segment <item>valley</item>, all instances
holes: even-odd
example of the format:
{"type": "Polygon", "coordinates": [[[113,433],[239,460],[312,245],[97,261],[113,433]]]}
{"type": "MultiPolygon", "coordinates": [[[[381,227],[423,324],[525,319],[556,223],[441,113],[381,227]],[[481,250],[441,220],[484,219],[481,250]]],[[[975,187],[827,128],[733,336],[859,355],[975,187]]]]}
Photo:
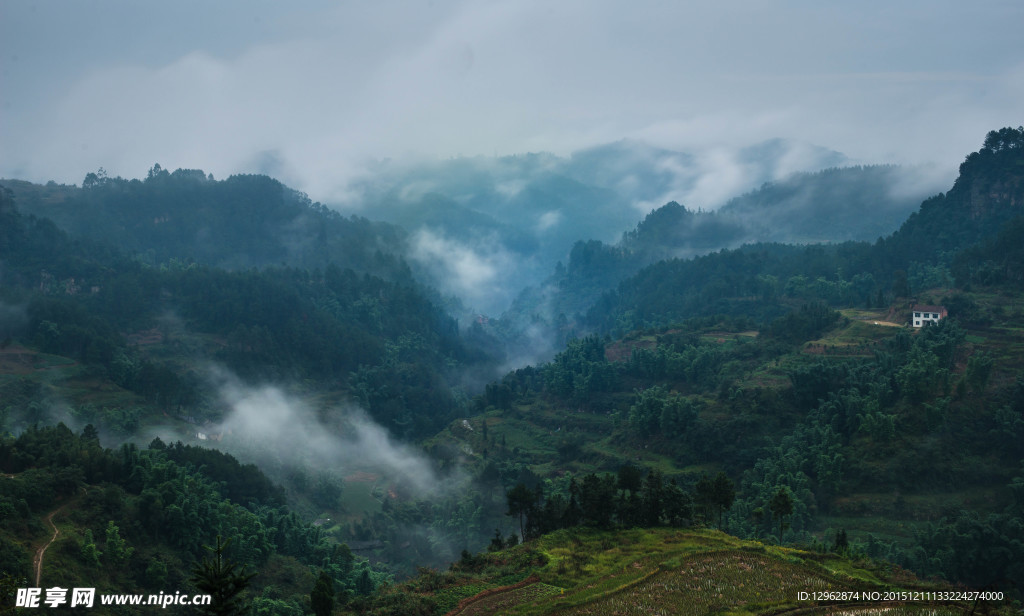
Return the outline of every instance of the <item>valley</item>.
{"type": "MultiPolygon", "coordinates": [[[[340,214],[265,176],[235,176],[219,182],[198,171],[152,169],[146,181],[94,176],[80,188],[3,182],[0,309],[0,472],[0,566],[4,592],[41,573],[31,558],[47,539],[42,578],[63,584],[152,591],[198,584],[199,564],[223,538],[253,613],[304,614],[326,592],[336,613],[410,614],[547,613],[694,613],[965,613],[978,607],[965,601],[802,602],[797,591],[946,592],[962,588],[1003,592],[1005,599],[982,608],[1009,612],[1020,599],[1024,461],[1024,289],[1020,285],[1021,129],[1002,129],[966,158],[954,187],[927,200],[890,234],[872,242],[832,234],[826,243],[781,243],[778,235],[737,235],[736,220],[670,203],[652,211],[615,244],[592,238],[562,245],[565,262],[540,259],[500,315],[486,315],[441,282],[451,274],[418,264],[416,224],[443,219],[447,200],[424,197],[437,212],[384,222],[340,214]],[[914,305],[942,306],[949,315],[924,329],[910,327],[914,305]]],[[[800,185],[830,198],[862,181],[867,201],[893,169],[858,168],[799,176],[749,194],[731,207],[753,208],[800,185]]],[[[542,179],[579,199],[586,174],[576,166],[572,181],[542,179]]],[[[505,160],[498,167],[463,161],[465,168],[514,176],[521,161],[505,160]]],[[[502,241],[532,251],[524,233],[488,224],[502,241]]],[[[450,227],[446,237],[466,244],[480,229],[450,227]]],[[[463,207],[481,207],[487,198],[465,197],[463,207]]]]}

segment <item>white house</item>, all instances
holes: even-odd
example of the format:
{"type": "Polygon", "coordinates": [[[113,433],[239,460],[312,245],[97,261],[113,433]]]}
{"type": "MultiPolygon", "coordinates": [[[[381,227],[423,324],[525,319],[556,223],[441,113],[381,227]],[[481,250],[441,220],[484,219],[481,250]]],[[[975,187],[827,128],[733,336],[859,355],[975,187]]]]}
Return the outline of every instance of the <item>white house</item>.
{"type": "Polygon", "coordinates": [[[912,310],[913,317],[912,320],[913,327],[918,328],[922,327],[930,323],[936,323],[940,320],[948,316],[947,309],[943,306],[921,305],[913,305],[912,310]]]}

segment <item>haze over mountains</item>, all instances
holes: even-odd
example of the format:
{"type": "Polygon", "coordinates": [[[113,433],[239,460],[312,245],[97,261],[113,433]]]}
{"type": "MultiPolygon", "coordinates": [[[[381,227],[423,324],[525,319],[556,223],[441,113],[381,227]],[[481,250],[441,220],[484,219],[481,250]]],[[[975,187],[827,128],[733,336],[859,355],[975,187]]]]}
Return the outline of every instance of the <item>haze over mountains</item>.
{"type": "Polygon", "coordinates": [[[627,140],[579,151],[566,158],[542,153],[496,158],[461,158],[424,164],[383,163],[351,188],[359,196],[343,209],[398,224],[413,233],[410,257],[427,268],[442,290],[459,296],[468,308],[493,316],[501,314],[519,291],[544,279],[559,261],[566,262],[573,243],[592,239],[613,244],[649,212],[673,200],[692,210],[714,211],[730,200],[769,183],[784,182],[774,191],[763,190],[724,207],[721,219],[734,228],[728,236],[696,237],[692,249],[677,241],[675,253],[658,255],[683,257],[750,241],[802,241],[873,240],[890,230],[942,182],[919,169],[845,170],[816,179],[792,175],[848,165],[847,157],[829,149],[778,139],[735,150],[722,149],[694,154],[667,150],[627,140]],[[839,199],[851,205],[830,212],[821,204],[839,199]]]}
{"type": "Polygon", "coordinates": [[[890,231],[927,195],[934,192],[937,179],[920,169],[897,167],[840,167],[850,161],[840,153],[816,146],[778,139],[731,151],[723,149],[698,155],[657,148],[637,141],[624,140],[561,157],[543,153],[495,158],[475,157],[416,163],[382,162],[349,186],[347,202],[323,207],[282,186],[283,201],[268,204],[259,218],[239,227],[232,214],[245,197],[229,187],[234,184],[263,200],[255,178],[213,182],[197,170],[186,181],[194,185],[171,202],[126,189],[118,200],[89,205],[80,192],[68,187],[42,189],[10,182],[24,210],[51,217],[73,233],[111,241],[161,262],[173,254],[189,254],[200,261],[230,267],[275,263],[322,264],[337,257],[325,244],[323,227],[341,251],[352,250],[351,242],[406,260],[428,284],[461,301],[460,316],[476,313],[499,317],[518,294],[550,277],[558,262],[567,263],[574,242],[592,240],[613,244],[650,212],[672,201],[700,214],[684,222],[661,220],[658,231],[667,247],[657,251],[649,242],[640,264],[668,257],[686,257],[721,248],[759,241],[821,242],[874,239],[890,231]],[[329,213],[330,209],[357,216],[346,223],[329,213]],[[160,250],[166,242],[178,243],[174,249],[160,250]]]}
{"type": "Polygon", "coordinates": [[[689,154],[624,140],[561,157],[544,153],[495,158],[475,157],[416,163],[381,162],[345,192],[353,197],[341,205],[323,205],[265,175],[244,175],[218,180],[200,170],[166,170],[155,164],[143,181],[106,177],[102,171],[87,174],[81,187],[6,181],[22,211],[51,218],[74,236],[109,243],[153,266],[184,260],[236,270],[281,265],[323,269],[332,264],[402,283],[413,280],[466,331],[478,320],[497,362],[492,368],[475,367],[467,382],[473,389],[513,368],[550,359],[568,337],[591,331],[584,317],[601,295],[644,267],[663,259],[688,258],[749,243],[872,241],[892,231],[933,189],[939,175],[928,169],[891,166],[841,166],[849,160],[834,150],[776,138],[741,149],[689,154]]]}

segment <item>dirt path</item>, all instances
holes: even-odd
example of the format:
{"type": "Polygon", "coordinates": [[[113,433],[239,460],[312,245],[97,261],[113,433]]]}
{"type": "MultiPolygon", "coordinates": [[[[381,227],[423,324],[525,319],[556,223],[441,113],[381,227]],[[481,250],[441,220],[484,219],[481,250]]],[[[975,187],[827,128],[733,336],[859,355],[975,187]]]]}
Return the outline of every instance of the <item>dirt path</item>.
{"type": "Polygon", "coordinates": [[[53,517],[64,509],[67,505],[66,504],[46,515],[46,521],[53,529],[54,533],[50,540],[45,544],[41,546],[37,550],[34,557],[33,564],[35,572],[35,587],[40,587],[41,572],[43,563],[44,554],[46,550],[57,538],[60,532],[53,521],[53,517]]]}

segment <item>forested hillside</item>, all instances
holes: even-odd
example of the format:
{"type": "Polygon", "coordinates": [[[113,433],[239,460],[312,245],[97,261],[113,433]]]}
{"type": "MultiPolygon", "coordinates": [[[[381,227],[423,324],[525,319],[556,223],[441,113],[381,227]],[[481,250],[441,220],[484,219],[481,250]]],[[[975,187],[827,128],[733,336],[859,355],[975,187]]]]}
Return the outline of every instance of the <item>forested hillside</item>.
{"type": "Polygon", "coordinates": [[[759,189],[730,200],[718,210],[718,214],[743,226],[746,241],[801,243],[836,242],[853,240],[872,241],[889,234],[905,220],[920,205],[921,195],[904,185],[912,184],[914,171],[885,165],[832,168],[813,173],[799,173],[773,183],[767,183],[759,189]]]}
{"type": "MultiPolygon", "coordinates": [[[[277,267],[232,272],[175,258],[154,267],[101,244],[73,240],[47,220],[20,214],[7,192],[2,214],[4,281],[2,300],[9,309],[7,336],[41,352],[66,357],[87,367],[85,378],[107,379],[162,411],[214,419],[219,413],[204,392],[204,362],[218,362],[249,380],[310,380],[322,388],[351,393],[376,420],[405,436],[426,435],[455,416],[457,404],[450,389],[477,366],[496,360],[461,336],[454,320],[428,300],[407,271],[396,270],[391,281],[330,264],[324,270],[277,267]]],[[[32,424],[17,412],[10,419],[32,424]]]]}
{"type": "MultiPolygon", "coordinates": [[[[168,445],[156,439],[146,450],[127,444],[116,450],[101,448],[95,429],[88,427],[77,435],[63,425],[28,429],[15,439],[6,435],[0,442],[0,465],[6,475],[0,486],[0,579],[5,607],[13,604],[13,587],[33,586],[95,587],[98,593],[156,593],[172,587],[183,590],[207,584],[222,587],[231,580],[260,590],[257,596],[246,596],[247,614],[301,614],[315,579],[314,570],[323,571],[345,599],[369,595],[376,586],[391,579],[344,546],[329,540],[323,530],[284,508],[282,493],[253,465],[240,465],[232,456],[179,443],[168,445]],[[236,566],[234,578],[195,573],[194,565],[215,555],[203,546],[217,546],[224,542],[222,558],[236,566]],[[61,539],[47,549],[41,570],[31,570],[31,551],[59,526],[61,539]]],[[[124,606],[101,613],[128,614],[135,612],[124,606]]],[[[171,606],[168,613],[196,613],[188,609],[171,606]]]]}
{"type": "MultiPolygon", "coordinates": [[[[953,281],[951,268],[958,254],[994,237],[1007,222],[1022,215],[1024,199],[1024,154],[1018,129],[1006,129],[990,134],[981,150],[968,156],[960,168],[961,174],[949,192],[930,198],[891,235],[874,243],[852,242],[823,246],[751,245],[690,260],[667,260],[645,269],[602,298],[587,315],[586,325],[599,331],[623,331],[711,313],[738,314],[782,309],[784,298],[821,300],[836,306],[887,306],[933,287],[950,285],[953,281]]],[[[961,260],[961,271],[968,266],[961,260]]]]}
{"type": "MultiPolygon", "coordinates": [[[[623,280],[634,275],[639,279],[658,268],[640,271],[661,261],[685,260],[725,249],[744,250],[752,244],[772,261],[790,247],[766,245],[770,242],[793,244],[818,244],[831,247],[852,240],[876,240],[898,226],[920,204],[920,195],[903,185],[911,184],[915,171],[889,166],[831,168],[814,173],[797,173],[730,200],[715,212],[670,202],[650,212],[634,229],[623,233],[616,245],[594,240],[576,242],[568,256],[542,284],[526,289],[518,296],[502,319],[522,332],[543,323],[549,336],[562,339],[568,331],[593,331],[594,323],[582,319],[604,293],[614,291],[623,280]]],[[[717,271],[708,278],[721,279],[715,259],[699,262],[695,269],[710,267],[717,271]]],[[[771,277],[760,283],[757,292],[775,293],[771,277]]],[[[860,279],[854,283],[858,288],[875,285],[860,279]]],[[[777,277],[788,273],[779,270],[765,275],[777,277]]],[[[847,270],[861,267],[861,263],[849,262],[847,270]]],[[[746,313],[751,307],[742,307],[739,312],[746,313]]],[[[777,309],[764,315],[779,315],[777,309]]],[[[680,315],[693,313],[684,308],[680,315]]]]}
{"type": "MultiPolygon", "coordinates": [[[[34,555],[41,554],[40,584],[94,585],[109,592],[202,588],[217,556],[239,567],[239,614],[442,614],[504,605],[521,611],[614,612],[672,587],[672,602],[724,607],[683,580],[760,594],[770,588],[754,571],[769,570],[792,590],[804,579],[831,589],[988,589],[1019,601],[1024,583],[1024,338],[1019,250],[1024,200],[1024,128],[995,130],[964,163],[950,192],[929,199],[897,230],[879,241],[821,245],[753,244],[683,259],[665,257],[675,246],[732,232],[727,219],[670,204],[654,212],[616,246],[581,241],[542,295],[522,298],[524,314],[548,300],[560,313],[550,334],[537,318],[534,334],[558,351],[551,360],[518,366],[496,381],[488,377],[507,357],[495,338],[517,330],[503,319],[460,326],[395,253],[370,251],[402,235],[393,228],[324,212],[265,177],[213,179],[155,169],[145,182],[93,178],[85,188],[29,187],[0,193],[0,504],[0,565],[3,594],[35,583],[34,555]],[[217,228],[229,229],[244,207],[203,213],[171,235],[160,223],[146,230],[153,251],[109,244],[135,232],[106,225],[107,236],[72,235],[39,215],[55,195],[88,208],[113,208],[114,194],[154,191],[162,181],[197,196],[249,186],[274,216],[249,220],[251,237],[273,240],[271,220],[313,220],[320,230],[297,230],[300,250],[249,263],[243,233],[208,248],[198,221],[224,216],[217,228]],[[920,330],[908,326],[913,304],[943,305],[949,317],[920,330]],[[326,256],[302,243],[322,232],[326,256]],[[350,245],[344,233],[375,229],[350,245]],[[38,199],[27,213],[19,201],[38,199]]],[[[779,594],[742,599],[751,613],[807,607],[779,594]]],[[[113,216],[146,228],[154,211],[113,216]]],[[[64,225],[86,225],[89,219],[66,209],[64,225]]],[[[955,602],[934,605],[955,615],[971,608],[955,602]]]]}
{"type": "MultiPolygon", "coordinates": [[[[602,332],[573,342],[549,364],[515,371],[489,387],[476,405],[490,434],[489,460],[510,456],[538,474],[534,517],[574,526],[571,506],[582,476],[640,465],[648,481],[674,481],[692,496],[694,517],[742,536],[806,543],[843,541],[856,551],[976,587],[1020,588],[1024,581],[1020,484],[1024,463],[1024,406],[1021,402],[1020,288],[1013,255],[1021,216],[1024,128],[990,133],[981,151],[968,157],[951,192],[929,200],[894,234],[877,242],[819,246],[753,245],[686,260],[667,260],[644,269],[594,306],[581,326],[602,332]],[[951,318],[917,332],[906,328],[913,303],[946,305],[951,318]],[[720,473],[735,489],[735,500],[715,501],[713,489],[702,495],[701,482],[720,473]]],[[[589,262],[621,264],[621,252],[587,246],[589,262]]],[[[591,503],[624,502],[630,492],[609,476],[609,492],[591,503]]],[[[607,517],[584,525],[631,525],[611,508],[607,517]]],[[[448,438],[483,444],[453,427],[448,438]]]]}
{"type": "Polygon", "coordinates": [[[229,269],[287,265],[306,269],[323,268],[329,264],[386,277],[401,276],[406,271],[399,258],[403,252],[404,230],[358,217],[346,218],[269,177],[257,175],[238,175],[219,181],[199,170],[179,169],[172,172],[155,165],[144,180],[107,177],[102,171],[88,174],[80,187],[51,184],[42,186],[16,181],[4,181],[23,213],[48,218],[73,236],[119,247],[124,254],[147,265],[158,266],[173,259],[229,269]]]}

